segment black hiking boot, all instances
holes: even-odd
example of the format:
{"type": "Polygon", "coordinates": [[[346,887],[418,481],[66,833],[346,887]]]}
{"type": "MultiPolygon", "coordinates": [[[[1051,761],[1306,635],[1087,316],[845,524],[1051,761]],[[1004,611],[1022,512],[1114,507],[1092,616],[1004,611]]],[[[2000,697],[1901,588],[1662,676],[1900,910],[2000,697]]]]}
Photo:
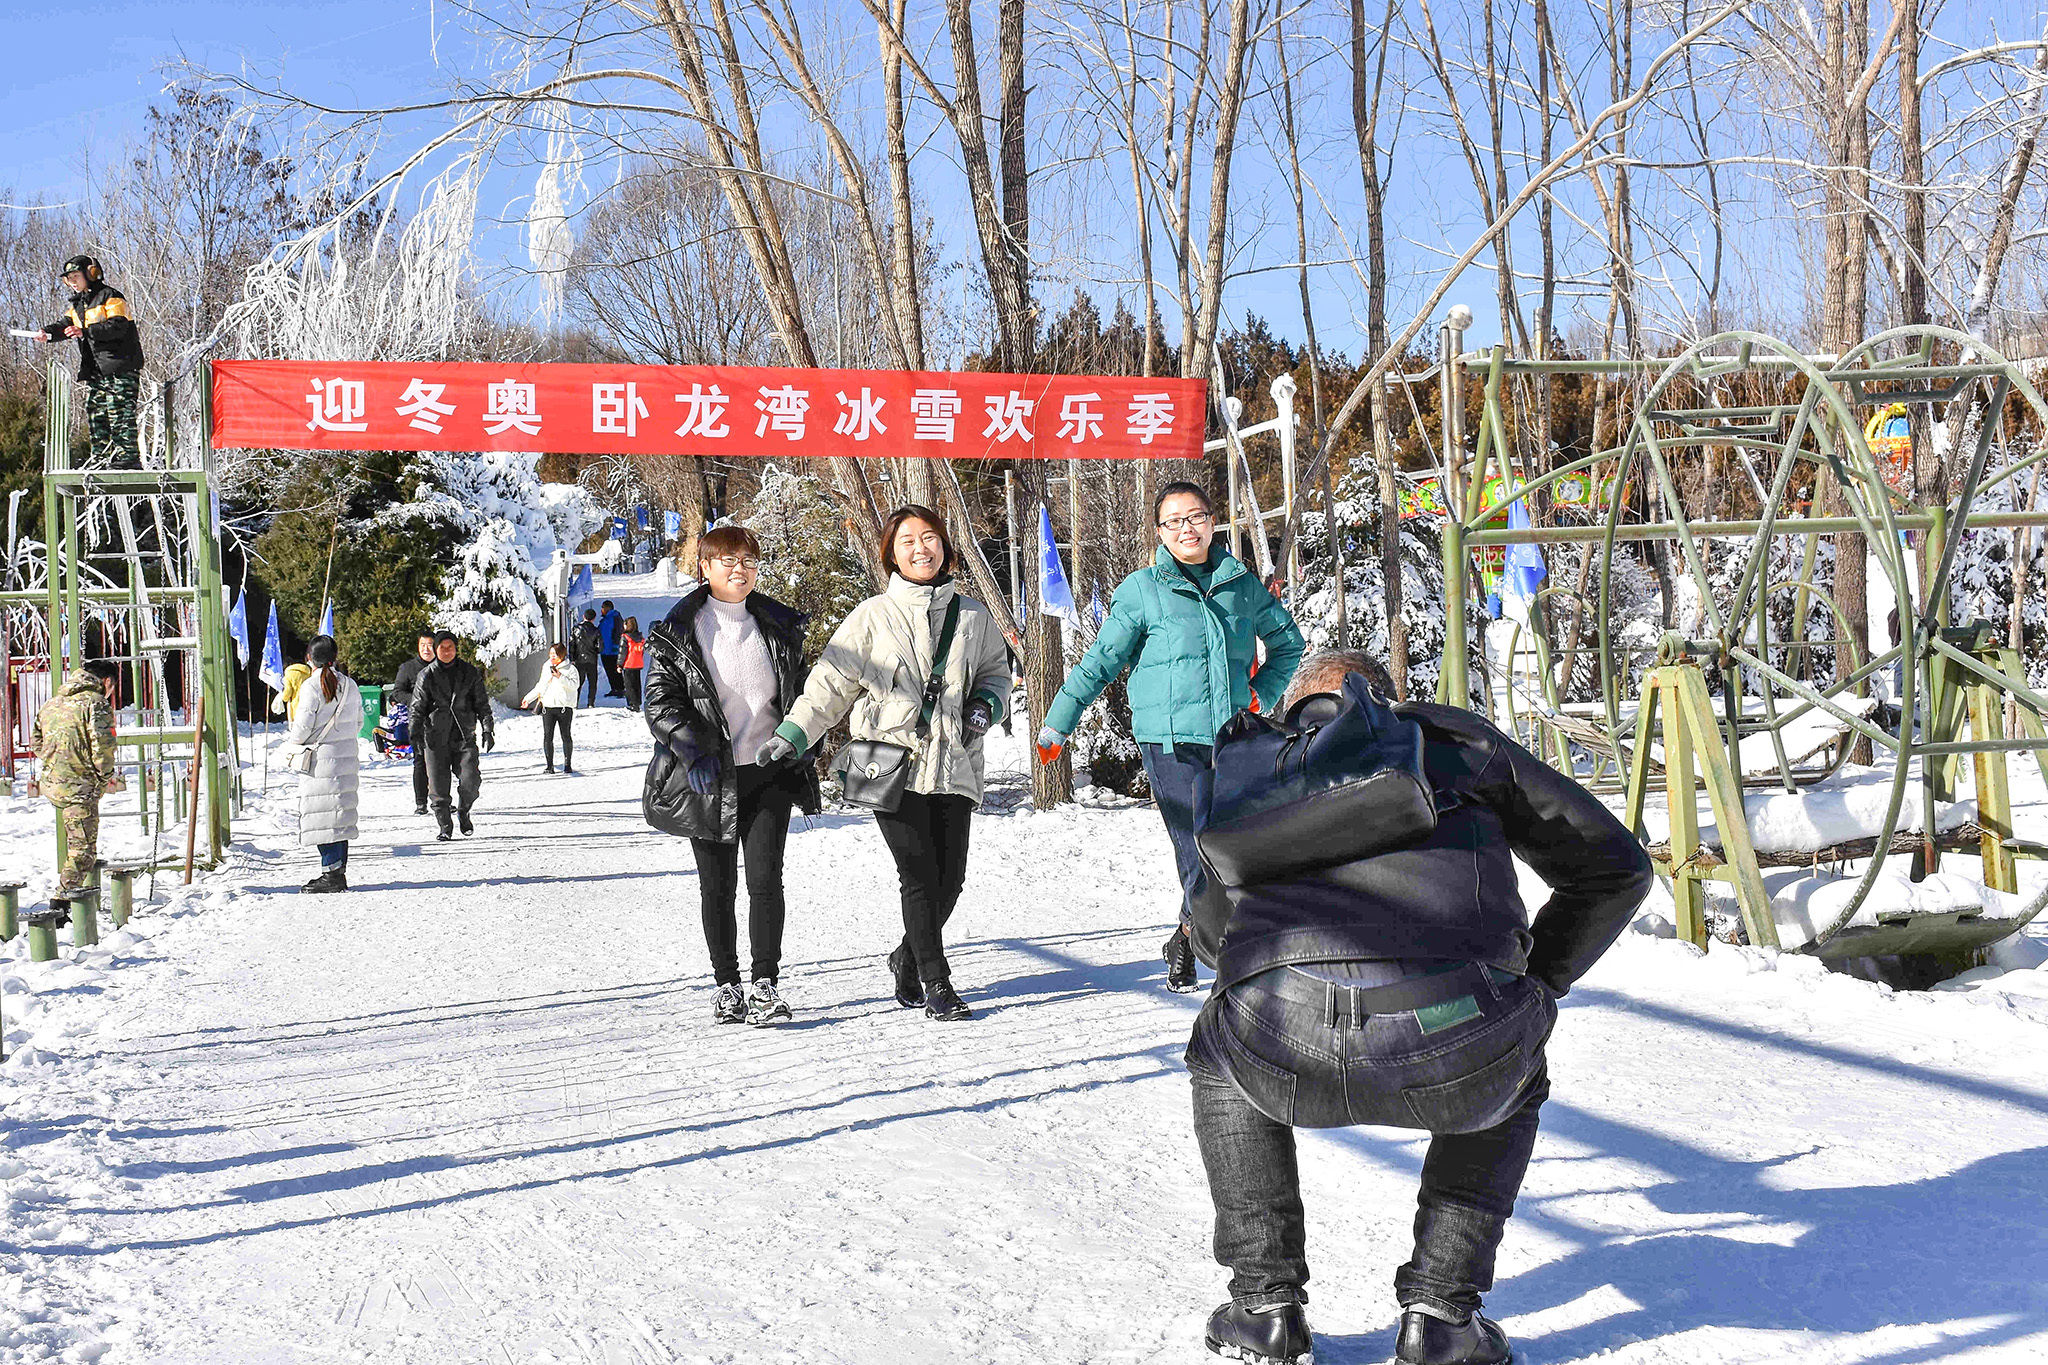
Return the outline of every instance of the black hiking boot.
{"type": "Polygon", "coordinates": [[[1162,957],[1167,969],[1167,987],[1175,993],[1190,993],[1198,987],[1197,962],[1190,939],[1184,928],[1177,928],[1162,947],[1162,957]]]}
{"type": "Polygon", "coordinates": [[[429,806],[422,804],[418,804],[415,808],[414,815],[424,816],[429,814],[429,806]]]}
{"type": "Polygon", "coordinates": [[[311,894],[338,893],[346,891],[348,887],[344,869],[336,868],[323,872],[302,885],[302,893],[311,894]]]}
{"type": "Polygon", "coordinates": [[[438,831],[436,838],[438,842],[448,842],[453,840],[454,836],[452,828],[443,828],[438,831]]]}
{"type": "Polygon", "coordinates": [[[919,1007],[925,1003],[925,989],[918,975],[914,956],[900,944],[886,959],[894,980],[894,998],[899,1006],[907,1009],[919,1007]]]}
{"type": "Polygon", "coordinates": [[[967,1020],[973,1017],[972,1011],[958,995],[947,978],[940,978],[924,984],[924,1007],[926,1015],[931,1019],[945,1021],[967,1020]]]}
{"type": "Polygon", "coordinates": [[[1233,1301],[1220,1306],[1210,1317],[1205,1338],[1208,1349],[1216,1355],[1256,1365],[1312,1365],[1313,1340],[1302,1305],[1293,1302],[1246,1307],[1233,1301]]]}
{"type": "Polygon", "coordinates": [[[718,1024],[747,1023],[747,998],[740,985],[736,983],[720,984],[714,1002],[714,1022],[718,1024]]]}
{"type": "Polygon", "coordinates": [[[1432,1307],[1412,1305],[1404,1309],[1397,1339],[1396,1358],[1400,1365],[1507,1365],[1514,1359],[1511,1345],[1499,1325],[1476,1311],[1458,1322],[1432,1307]]]}
{"type": "Polygon", "coordinates": [[[474,834],[474,826],[469,814],[465,812],[459,816],[459,825],[461,833],[466,837],[474,834]]]}

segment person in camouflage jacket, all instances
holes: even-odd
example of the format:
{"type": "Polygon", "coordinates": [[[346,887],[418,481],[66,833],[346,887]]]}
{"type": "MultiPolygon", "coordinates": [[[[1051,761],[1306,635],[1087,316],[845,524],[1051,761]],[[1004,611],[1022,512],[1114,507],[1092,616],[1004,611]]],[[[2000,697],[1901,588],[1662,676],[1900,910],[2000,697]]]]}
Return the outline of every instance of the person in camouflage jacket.
{"type": "Polygon", "coordinates": [[[114,697],[118,675],[115,665],[104,660],[90,660],[65,680],[55,697],[41,708],[33,725],[32,744],[41,768],[40,791],[54,805],[65,836],[65,856],[59,872],[59,895],[94,884],[100,800],[115,776],[114,697]]]}

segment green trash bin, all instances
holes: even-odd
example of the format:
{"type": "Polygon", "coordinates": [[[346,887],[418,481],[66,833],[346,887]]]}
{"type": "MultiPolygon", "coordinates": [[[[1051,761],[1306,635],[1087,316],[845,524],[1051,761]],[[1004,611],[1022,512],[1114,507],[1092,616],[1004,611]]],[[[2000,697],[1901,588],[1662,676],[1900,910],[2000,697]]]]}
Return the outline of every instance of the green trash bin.
{"type": "Polygon", "coordinates": [[[381,721],[385,686],[358,684],[363,706],[363,720],[359,737],[366,740],[371,738],[373,731],[381,721]]]}

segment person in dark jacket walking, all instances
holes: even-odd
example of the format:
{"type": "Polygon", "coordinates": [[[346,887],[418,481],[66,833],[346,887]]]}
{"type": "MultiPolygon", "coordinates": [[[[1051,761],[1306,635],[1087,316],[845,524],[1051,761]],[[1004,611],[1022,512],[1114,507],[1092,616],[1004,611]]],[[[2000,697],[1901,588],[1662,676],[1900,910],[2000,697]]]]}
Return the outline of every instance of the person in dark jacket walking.
{"type": "Polygon", "coordinates": [[[481,788],[479,735],[483,752],[495,748],[495,720],[481,669],[459,657],[457,637],[444,630],[435,636],[436,661],[418,675],[414,688],[412,723],[415,743],[427,747],[432,805],[440,842],[453,838],[453,820],[458,820],[463,835],[474,833],[471,811],[481,788]],[[451,817],[451,784],[454,810],[451,817]]]}
{"type": "Polygon", "coordinates": [[[642,700],[645,642],[636,617],[628,615],[625,619],[619,639],[620,651],[620,666],[624,681],[627,710],[637,712],[641,709],[642,700]]]}
{"type": "Polygon", "coordinates": [[[597,697],[597,683],[600,672],[601,638],[595,609],[585,608],[583,619],[573,628],[569,644],[571,657],[587,695],[583,705],[594,707],[597,697]]]}
{"type": "Polygon", "coordinates": [[[137,422],[139,387],[144,358],[138,330],[123,294],[104,282],[102,265],[90,255],[76,255],[65,261],[59,276],[72,293],[64,317],[44,327],[41,339],[52,344],[76,339],[80,352],[77,378],[85,384],[91,459],[97,466],[119,469],[141,469],[137,422]]]}
{"type": "MultiPolygon", "coordinates": [[[[435,654],[435,635],[430,631],[421,631],[416,639],[416,656],[403,662],[396,671],[386,704],[394,707],[401,705],[407,707],[409,728],[417,725],[412,719],[412,693],[419,674],[434,662],[435,654]]],[[[429,808],[429,787],[425,746],[417,740],[417,728],[412,728],[412,779],[416,815],[426,815],[429,808]]]]}
{"type": "Polygon", "coordinates": [[[619,659],[623,620],[610,599],[601,602],[601,611],[596,620],[600,638],[602,664],[608,686],[608,696],[615,698],[624,697],[623,679],[620,672],[619,659]]]}
{"type": "Polygon", "coordinates": [[[1185,993],[1196,988],[1195,958],[1186,935],[1192,907],[1203,893],[1204,872],[1193,841],[1192,803],[1196,779],[1209,765],[1217,732],[1237,713],[1253,705],[1270,714],[1284,693],[1304,650],[1303,636],[1283,603],[1216,540],[1215,515],[1206,491],[1189,482],[1162,486],[1155,498],[1154,518],[1160,545],[1153,564],[1129,576],[1117,587],[1101,629],[1048,708],[1037,742],[1043,755],[1057,756],[1088,706],[1127,668],[1133,732],[1155,801],[1167,827],[1183,891],[1179,926],[1162,947],[1169,989],[1185,993]]]}
{"type": "MultiPolygon", "coordinates": [[[[1186,1053],[1194,1093],[1194,1124],[1215,1207],[1214,1254],[1231,1272],[1231,1299],[1209,1319],[1209,1348],[1240,1359],[1293,1362],[1308,1352],[1304,1218],[1292,1128],[1372,1124],[1424,1130],[1432,1135],[1422,1171],[1412,1257],[1394,1276],[1402,1316],[1395,1351],[1401,1365],[1505,1365],[1512,1357],[1504,1332],[1478,1311],[1535,1142],[1539,1109],[1549,1092],[1544,1050],[1562,997],[1623,931],[1652,884],[1651,863],[1638,841],[1598,800],[1477,715],[1456,708],[1406,703],[1393,714],[1420,727],[1424,772],[1439,812],[1434,830],[1408,845],[1311,874],[1227,888],[1197,904],[1194,943],[1218,973],[1186,1053]],[[1517,856],[1552,887],[1531,923],[1517,890],[1517,856]]],[[[1389,689],[1377,664],[1363,653],[1331,652],[1311,657],[1294,681],[1287,724],[1319,725],[1389,689]]]]}
{"type": "Polygon", "coordinates": [[[791,810],[820,811],[819,786],[814,765],[761,765],[754,757],[799,696],[803,679],[803,616],[753,587],[759,575],[760,543],[746,528],[723,525],[699,541],[701,586],[680,601],[646,638],[645,716],[657,745],[647,771],[643,799],[644,817],[656,828],[689,838],[698,869],[702,925],[716,983],[715,1022],[773,1024],[792,1017],[778,989],[785,910],[782,863],[791,810]],[[736,907],[741,856],[745,854],[752,986],[743,995],[738,961],[736,907]]]}

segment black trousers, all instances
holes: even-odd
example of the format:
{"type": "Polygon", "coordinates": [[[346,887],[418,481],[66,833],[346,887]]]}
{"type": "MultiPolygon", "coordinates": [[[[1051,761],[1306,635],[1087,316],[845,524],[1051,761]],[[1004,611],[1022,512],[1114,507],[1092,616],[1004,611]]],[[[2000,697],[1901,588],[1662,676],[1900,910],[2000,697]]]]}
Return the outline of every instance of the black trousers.
{"type": "Polygon", "coordinates": [[[625,696],[629,710],[638,711],[642,704],[642,684],[643,670],[639,668],[626,668],[622,670],[625,687],[625,696]]]}
{"type": "Polygon", "coordinates": [[[597,698],[597,687],[599,672],[599,664],[596,656],[579,656],[574,661],[579,673],[579,692],[584,694],[581,704],[585,706],[594,706],[597,698]]]}
{"type": "Polygon", "coordinates": [[[619,665],[619,654],[609,653],[601,656],[603,669],[608,683],[608,695],[614,697],[623,696],[623,682],[619,665]]]}
{"type": "Polygon", "coordinates": [[[412,745],[412,781],[416,808],[426,808],[429,801],[429,779],[426,747],[421,737],[415,735],[412,745]]]}
{"type": "Polygon", "coordinates": [[[445,745],[429,746],[428,761],[432,807],[439,828],[443,831],[452,830],[451,787],[454,809],[464,816],[468,815],[481,789],[480,749],[473,736],[458,736],[445,745]]]}
{"type": "Polygon", "coordinates": [[[783,883],[783,859],[791,813],[796,799],[797,780],[790,768],[744,764],[735,768],[738,791],[737,843],[691,839],[698,870],[703,930],[717,985],[739,984],[736,905],[742,853],[749,901],[749,935],[752,979],[778,980],[786,907],[783,883]]]}
{"type": "Polygon", "coordinates": [[[929,796],[907,791],[897,812],[876,812],[877,824],[895,860],[899,875],[904,933],[903,944],[916,960],[920,979],[928,983],[951,976],[943,950],[942,929],[953,912],[964,885],[974,801],[959,795],[929,796]]]}
{"type": "Polygon", "coordinates": [[[573,709],[568,707],[542,707],[543,744],[547,767],[554,767],[555,739],[558,731],[561,742],[564,768],[573,768],[573,750],[572,727],[573,709]]]}

